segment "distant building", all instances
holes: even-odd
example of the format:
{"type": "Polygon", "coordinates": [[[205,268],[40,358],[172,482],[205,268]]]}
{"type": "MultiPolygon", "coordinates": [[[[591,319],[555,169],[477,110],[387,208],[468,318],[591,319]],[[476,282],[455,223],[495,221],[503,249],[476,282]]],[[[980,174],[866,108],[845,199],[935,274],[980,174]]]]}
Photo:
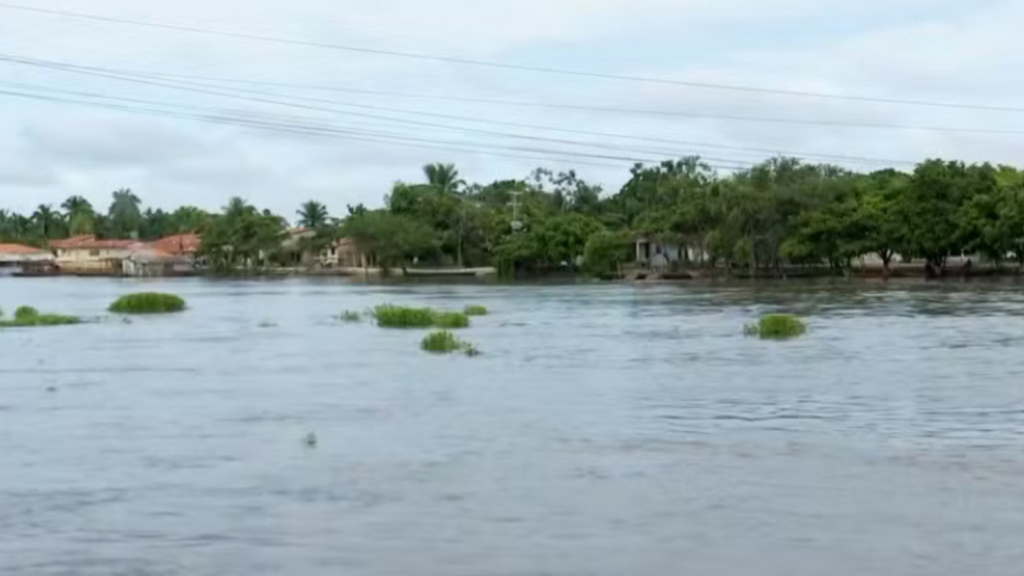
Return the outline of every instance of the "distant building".
{"type": "Polygon", "coordinates": [[[706,255],[699,249],[686,247],[676,243],[660,241],[642,237],[635,240],[635,262],[640,266],[657,270],[668,268],[680,263],[694,263],[706,261],[706,255]]]}
{"type": "Polygon", "coordinates": [[[37,248],[29,246],[17,244],[0,243],[0,264],[18,264],[28,262],[39,262],[52,261],[54,258],[50,252],[37,248]]]}
{"type": "Polygon", "coordinates": [[[50,241],[50,247],[56,265],[62,273],[72,274],[120,275],[137,277],[179,275],[194,272],[198,266],[197,255],[201,242],[200,236],[193,234],[184,234],[165,238],[149,243],[132,240],[100,240],[91,235],[74,237],[64,240],[50,241]]]}
{"type": "Polygon", "coordinates": [[[84,235],[50,242],[49,247],[53,252],[56,264],[62,272],[69,273],[92,274],[118,274],[123,270],[122,262],[131,255],[133,249],[140,249],[144,244],[136,240],[99,240],[93,235],[84,235]]]}
{"type": "Polygon", "coordinates": [[[320,266],[327,268],[366,268],[369,264],[368,260],[363,252],[358,248],[353,240],[349,238],[342,238],[320,252],[319,258],[320,266]]]}

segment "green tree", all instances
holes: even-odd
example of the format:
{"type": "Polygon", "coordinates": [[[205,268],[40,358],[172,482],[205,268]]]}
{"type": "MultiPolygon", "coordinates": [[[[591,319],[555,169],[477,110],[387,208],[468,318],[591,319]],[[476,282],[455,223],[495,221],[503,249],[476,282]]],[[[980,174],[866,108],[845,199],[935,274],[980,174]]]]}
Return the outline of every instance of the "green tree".
{"type": "Polygon", "coordinates": [[[46,240],[60,237],[63,233],[63,219],[60,213],[54,211],[50,205],[39,205],[31,218],[36,229],[38,236],[41,240],[46,240]]]}
{"type": "Polygon", "coordinates": [[[72,236],[91,234],[95,233],[95,211],[92,205],[85,197],[75,195],[70,197],[63,202],[61,206],[64,209],[69,231],[72,236]]]}
{"type": "Polygon", "coordinates": [[[631,254],[632,244],[628,236],[624,232],[601,231],[591,235],[585,246],[584,253],[584,268],[590,274],[601,277],[614,275],[619,269],[621,265],[630,261],[633,255],[631,254]]]}
{"type": "Polygon", "coordinates": [[[299,219],[297,223],[300,226],[311,229],[316,229],[328,225],[330,217],[327,207],[322,203],[311,200],[304,203],[297,212],[299,219]]]}
{"type": "Polygon", "coordinates": [[[141,199],[129,189],[123,188],[112,193],[113,200],[108,212],[109,224],[108,233],[119,238],[137,238],[142,224],[141,199]]]}
{"type": "Polygon", "coordinates": [[[404,269],[415,259],[430,256],[438,249],[439,243],[436,233],[423,222],[405,215],[391,213],[384,210],[375,210],[348,217],[342,227],[342,233],[353,240],[357,246],[381,267],[400,267],[404,269]]]}
{"type": "Polygon", "coordinates": [[[233,197],[224,209],[222,214],[211,217],[205,225],[202,238],[201,253],[216,267],[223,270],[263,268],[269,264],[271,259],[279,250],[286,233],[286,221],[266,210],[260,211],[238,197],[233,197]]]}
{"type": "Polygon", "coordinates": [[[437,163],[428,165],[423,168],[428,184],[442,194],[458,194],[465,182],[459,178],[459,173],[454,164],[444,164],[437,163]]]}

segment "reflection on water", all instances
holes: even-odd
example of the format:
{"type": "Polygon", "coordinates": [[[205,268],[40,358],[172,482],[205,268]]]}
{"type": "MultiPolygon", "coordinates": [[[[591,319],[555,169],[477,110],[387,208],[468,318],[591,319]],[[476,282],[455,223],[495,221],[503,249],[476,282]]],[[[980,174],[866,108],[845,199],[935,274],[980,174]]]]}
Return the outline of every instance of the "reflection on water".
{"type": "Polygon", "coordinates": [[[1017,284],[808,284],[636,286],[369,286],[326,280],[249,282],[2,279],[0,307],[30,304],[46,310],[97,317],[116,295],[133,290],[166,290],[185,295],[192,308],[184,315],[123,323],[107,319],[76,327],[0,332],[0,574],[337,575],[534,575],[710,574],[723,575],[1019,575],[1024,554],[1024,290],[1017,284]],[[421,332],[389,331],[331,320],[345,309],[362,309],[384,302],[459,308],[474,302],[493,311],[463,335],[486,353],[477,359],[420,354],[421,332]],[[809,336],[783,344],[743,338],[742,325],[756,316],[780,309],[808,316],[809,336]],[[319,438],[313,450],[303,440],[312,430],[319,438]]]}

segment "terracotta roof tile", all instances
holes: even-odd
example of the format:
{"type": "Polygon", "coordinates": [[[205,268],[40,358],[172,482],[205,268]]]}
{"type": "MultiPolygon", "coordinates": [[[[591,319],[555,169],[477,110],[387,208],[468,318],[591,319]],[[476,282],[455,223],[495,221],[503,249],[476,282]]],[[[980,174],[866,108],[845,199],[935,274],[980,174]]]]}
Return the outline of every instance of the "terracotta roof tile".
{"type": "Polygon", "coordinates": [[[0,254],[37,254],[43,252],[41,249],[25,245],[0,243],[0,254]]]}
{"type": "Polygon", "coordinates": [[[172,255],[193,254],[198,251],[201,245],[201,237],[196,234],[183,234],[163,238],[149,244],[150,248],[172,255]]]}

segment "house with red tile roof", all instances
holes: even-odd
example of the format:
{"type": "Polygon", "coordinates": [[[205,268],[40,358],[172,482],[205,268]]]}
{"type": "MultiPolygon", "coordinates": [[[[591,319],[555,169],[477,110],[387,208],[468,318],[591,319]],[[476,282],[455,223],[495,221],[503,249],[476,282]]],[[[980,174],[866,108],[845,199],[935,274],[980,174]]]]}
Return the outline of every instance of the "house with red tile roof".
{"type": "Polygon", "coordinates": [[[14,263],[37,262],[53,260],[52,254],[47,251],[30,246],[8,243],[0,243],[0,263],[14,263]]]}
{"type": "Polygon", "coordinates": [[[54,240],[49,243],[49,247],[54,255],[56,264],[62,272],[69,273],[96,274],[120,274],[123,267],[122,262],[130,256],[133,250],[141,248],[145,244],[135,240],[124,240],[98,239],[93,235],[84,235],[61,240],[54,240]]]}

